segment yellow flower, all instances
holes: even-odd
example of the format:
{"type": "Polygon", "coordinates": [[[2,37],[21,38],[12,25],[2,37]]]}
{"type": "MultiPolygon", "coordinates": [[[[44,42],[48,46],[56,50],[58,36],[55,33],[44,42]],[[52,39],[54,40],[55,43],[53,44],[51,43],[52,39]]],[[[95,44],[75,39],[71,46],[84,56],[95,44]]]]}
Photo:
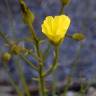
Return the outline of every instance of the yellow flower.
{"type": "Polygon", "coordinates": [[[64,15],[59,15],[61,16],[54,16],[56,17],[48,16],[46,17],[42,25],[42,31],[48,38],[52,43],[57,45],[58,44],[63,40],[69,27],[70,23],[70,18],[68,16],[64,15]]]}

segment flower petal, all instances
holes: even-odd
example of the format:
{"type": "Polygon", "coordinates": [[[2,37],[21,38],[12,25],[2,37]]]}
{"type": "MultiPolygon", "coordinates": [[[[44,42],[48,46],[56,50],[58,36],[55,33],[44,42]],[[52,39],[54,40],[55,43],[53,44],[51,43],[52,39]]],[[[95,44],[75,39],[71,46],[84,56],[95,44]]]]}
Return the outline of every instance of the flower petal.
{"type": "Polygon", "coordinates": [[[46,19],[45,19],[43,24],[42,25],[42,31],[45,35],[53,33],[50,31],[52,31],[52,27],[53,17],[51,16],[47,16],[46,19]]]}

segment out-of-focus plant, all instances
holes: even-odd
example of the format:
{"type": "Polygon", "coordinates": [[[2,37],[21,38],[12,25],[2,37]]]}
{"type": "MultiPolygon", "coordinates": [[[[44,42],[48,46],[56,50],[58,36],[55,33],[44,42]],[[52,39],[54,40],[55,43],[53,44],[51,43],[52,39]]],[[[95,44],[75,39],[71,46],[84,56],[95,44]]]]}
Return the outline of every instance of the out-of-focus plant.
{"type": "MultiPolygon", "coordinates": [[[[45,67],[44,60],[47,59],[44,55],[40,49],[41,41],[38,36],[37,36],[32,24],[33,24],[34,20],[34,15],[23,0],[18,0],[20,5],[23,18],[24,23],[28,26],[29,30],[30,31],[32,35],[30,36],[33,38],[31,38],[33,42],[32,42],[35,49],[35,52],[31,51],[33,50],[25,49],[27,48],[21,46],[14,42],[10,42],[10,41],[5,35],[3,32],[0,32],[0,36],[3,37],[3,38],[8,45],[9,49],[9,52],[5,53],[2,57],[3,57],[3,61],[7,61],[5,62],[7,63],[9,59],[10,59],[12,55],[16,55],[18,56],[24,61],[28,64],[29,64],[31,68],[33,68],[37,73],[38,71],[39,76],[38,78],[34,78],[34,80],[36,79],[38,81],[39,85],[39,95],[42,96],[46,96],[47,94],[45,83],[45,78],[51,74],[58,66],[59,48],[60,47],[62,43],[65,38],[66,37],[67,37],[71,38],[75,40],[79,40],[79,41],[84,39],[84,35],[80,33],[75,33],[72,35],[67,34],[67,31],[70,25],[71,20],[69,16],[66,16],[63,12],[63,7],[69,3],[69,0],[60,0],[60,1],[62,5],[60,12],[58,16],[47,16],[43,22],[41,26],[42,30],[42,32],[48,39],[52,46],[54,50],[53,55],[54,56],[53,59],[51,66],[49,67],[47,71],[44,71],[44,65],[45,67]],[[38,64],[38,67],[37,67],[29,60],[27,58],[25,54],[26,53],[30,54],[37,60],[38,64]]],[[[27,96],[31,96],[29,91],[28,91],[29,89],[24,80],[23,75],[21,70],[20,74],[21,78],[21,80],[23,83],[25,89],[25,93],[27,96]]],[[[17,92],[19,96],[23,96],[24,95],[20,92],[18,87],[13,83],[17,92]]],[[[48,51],[47,48],[46,51],[48,51]]],[[[21,66],[17,66],[19,67],[21,66]]],[[[20,72],[20,68],[19,69],[20,72]]]]}
{"type": "Polygon", "coordinates": [[[6,52],[2,55],[2,59],[4,62],[8,62],[11,58],[11,54],[7,52],[6,52]]]}

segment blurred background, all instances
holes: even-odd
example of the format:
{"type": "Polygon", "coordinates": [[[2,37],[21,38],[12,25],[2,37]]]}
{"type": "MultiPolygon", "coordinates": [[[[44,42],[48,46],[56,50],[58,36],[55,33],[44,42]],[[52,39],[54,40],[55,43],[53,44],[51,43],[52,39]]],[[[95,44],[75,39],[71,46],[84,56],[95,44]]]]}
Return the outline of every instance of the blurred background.
{"type": "MultiPolygon", "coordinates": [[[[59,65],[57,70],[56,71],[55,77],[57,80],[58,81],[64,81],[66,77],[66,76],[70,75],[71,71],[73,73],[72,76],[73,80],[77,80],[81,78],[81,76],[84,80],[93,81],[95,82],[96,78],[96,0],[70,0],[70,3],[66,6],[64,8],[64,13],[68,15],[71,19],[71,25],[68,31],[68,34],[72,34],[77,32],[82,33],[87,37],[82,41],[81,42],[73,40],[69,38],[66,38],[63,43],[60,49],[59,65]],[[72,67],[75,66],[74,68],[72,67]]],[[[30,35],[27,26],[23,23],[22,18],[20,7],[18,1],[19,0],[0,0],[0,31],[5,32],[6,35],[7,33],[7,37],[14,41],[16,41],[16,40],[24,46],[30,48],[32,47],[32,45],[23,41],[19,41],[28,36],[30,35]]],[[[41,32],[41,26],[42,22],[46,16],[50,15],[53,16],[58,15],[59,11],[60,11],[61,5],[59,0],[25,0],[25,1],[34,14],[35,15],[35,19],[34,26],[36,33],[41,39],[43,36],[41,32]]],[[[20,61],[22,64],[24,71],[25,76],[28,81],[32,80],[31,76],[37,76],[38,74],[33,71],[32,70],[30,67],[20,61]]],[[[14,65],[14,61],[19,58],[15,57],[9,62],[8,67],[9,65],[9,70],[12,74],[13,78],[18,81],[19,81],[17,72],[16,71],[16,65],[14,65]]],[[[2,64],[2,60],[0,59],[0,81],[7,81],[8,79],[8,75],[4,69],[2,64]]],[[[8,50],[5,46],[5,44],[2,38],[0,36],[0,56],[1,58],[2,53],[7,51],[8,50]]],[[[51,61],[51,55],[47,61],[48,65],[51,61]]],[[[49,76],[48,80],[51,80],[51,76],[49,76]]],[[[32,59],[30,58],[29,58],[30,60],[32,59]]]]}

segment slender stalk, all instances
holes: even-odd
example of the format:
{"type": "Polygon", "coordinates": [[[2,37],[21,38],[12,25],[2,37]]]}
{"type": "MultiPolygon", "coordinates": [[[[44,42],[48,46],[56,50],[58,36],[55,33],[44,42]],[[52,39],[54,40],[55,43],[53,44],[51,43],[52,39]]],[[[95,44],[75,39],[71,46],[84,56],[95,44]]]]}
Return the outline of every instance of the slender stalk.
{"type": "Polygon", "coordinates": [[[59,46],[56,46],[55,48],[54,57],[53,64],[52,62],[51,66],[47,72],[43,74],[43,77],[45,77],[49,75],[57,68],[58,63],[58,59],[59,53],[58,55],[59,51],[59,46]]]}
{"type": "Polygon", "coordinates": [[[39,75],[39,95],[41,96],[45,96],[45,92],[44,79],[42,75],[43,73],[43,65],[44,67],[42,55],[39,48],[39,42],[34,30],[33,26],[29,24],[30,25],[28,25],[30,30],[32,34],[32,36],[36,49],[37,56],[39,57],[39,71],[38,69],[39,75]]]}
{"type": "Polygon", "coordinates": [[[38,39],[36,35],[35,31],[32,25],[30,24],[28,24],[29,29],[32,35],[32,37],[33,41],[36,46],[38,45],[38,39]]]}
{"type": "Polygon", "coordinates": [[[39,92],[40,96],[45,96],[45,90],[44,79],[42,75],[43,73],[43,63],[42,58],[40,53],[38,43],[37,45],[37,52],[38,56],[42,59],[38,62],[40,62],[39,65],[39,92]]]}
{"type": "Polygon", "coordinates": [[[44,79],[42,75],[43,73],[43,65],[44,67],[43,59],[41,55],[41,53],[39,48],[39,44],[40,43],[36,42],[36,46],[37,54],[40,59],[39,62],[39,72],[38,70],[39,74],[39,92],[40,96],[45,96],[45,90],[44,79]]]}
{"type": "Polygon", "coordinates": [[[39,45],[37,43],[36,47],[38,56],[39,56],[41,60],[39,60],[39,72],[38,70],[39,74],[39,92],[40,96],[45,96],[45,92],[44,79],[42,75],[43,73],[43,65],[44,67],[41,54],[39,49],[39,45]]]}
{"type": "Polygon", "coordinates": [[[72,80],[72,79],[70,74],[67,78],[67,83],[64,89],[63,96],[66,96],[66,94],[70,85],[72,80]]]}
{"type": "Polygon", "coordinates": [[[42,66],[40,64],[39,68],[40,66],[39,71],[39,95],[41,96],[45,96],[45,92],[44,83],[44,78],[42,76],[42,66]]]}
{"type": "Polygon", "coordinates": [[[64,7],[65,6],[61,6],[59,14],[60,14],[60,15],[64,13],[64,9],[63,11],[64,7]]]}
{"type": "Polygon", "coordinates": [[[8,45],[12,45],[11,44],[9,40],[3,32],[0,32],[0,35],[8,45]]]}
{"type": "Polygon", "coordinates": [[[39,92],[40,96],[45,96],[45,90],[44,79],[42,75],[43,73],[43,61],[40,50],[39,49],[39,43],[36,43],[36,48],[38,57],[40,58],[39,63],[39,72],[38,70],[39,74],[39,92]]]}
{"type": "Polygon", "coordinates": [[[80,96],[85,96],[85,90],[84,85],[82,81],[82,75],[81,77],[82,73],[80,76],[80,96]]]}
{"type": "Polygon", "coordinates": [[[33,65],[35,64],[31,64],[33,63],[29,61],[24,55],[20,54],[19,53],[19,57],[23,60],[28,64],[32,67],[30,68],[32,68],[37,71],[38,71],[38,68],[33,65]]]}
{"type": "Polygon", "coordinates": [[[27,96],[31,96],[30,93],[28,86],[26,82],[22,68],[17,59],[16,64],[16,65],[18,69],[17,70],[19,74],[20,78],[21,81],[24,88],[24,90],[27,96]]]}
{"type": "Polygon", "coordinates": [[[81,87],[80,90],[80,96],[85,96],[84,91],[84,87],[82,83],[80,86],[81,87]]]}

